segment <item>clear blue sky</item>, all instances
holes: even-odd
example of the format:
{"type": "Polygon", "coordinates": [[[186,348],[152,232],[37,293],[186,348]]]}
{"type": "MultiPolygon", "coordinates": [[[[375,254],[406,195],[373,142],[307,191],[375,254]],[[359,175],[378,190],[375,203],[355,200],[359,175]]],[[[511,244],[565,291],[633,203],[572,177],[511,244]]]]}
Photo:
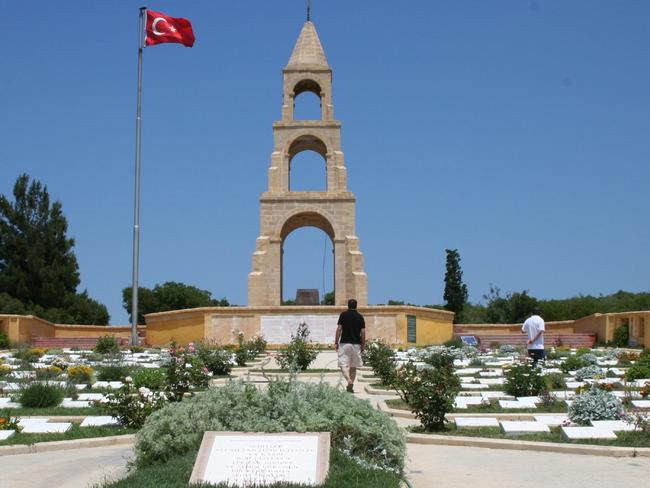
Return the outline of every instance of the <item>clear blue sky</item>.
{"type": "MultiPolygon", "coordinates": [[[[314,0],[313,18],[334,74],[335,115],[343,124],[342,138],[351,189],[357,196],[357,232],[365,257],[370,303],[384,303],[390,298],[422,304],[442,303],[445,248],[458,248],[471,301],[479,301],[492,282],[505,291],[526,289],[539,298],[559,298],[582,294],[607,294],[618,290],[647,291],[650,266],[650,63],[650,2],[639,0],[384,1],[314,0]]],[[[192,20],[197,40],[193,49],[168,44],[144,50],[141,284],[148,287],[170,280],[192,284],[239,304],[246,304],[248,275],[259,227],[259,196],[266,189],[272,142],[272,122],[281,117],[281,75],[305,19],[304,1],[160,1],[149,8],[192,20]]],[[[1,1],[0,58],[0,193],[9,194],[17,176],[24,172],[46,184],[53,198],[62,201],[81,271],[81,288],[108,306],[114,325],[129,320],[121,305],[121,289],[131,283],[131,266],[137,25],[140,2],[35,1],[13,2],[1,1]]],[[[286,298],[298,287],[323,288],[323,254],[326,250],[325,289],[331,288],[331,247],[321,231],[307,228],[291,233],[286,244],[286,298]]],[[[296,165],[296,182],[317,187],[324,176],[321,164],[307,157],[296,165]]]]}

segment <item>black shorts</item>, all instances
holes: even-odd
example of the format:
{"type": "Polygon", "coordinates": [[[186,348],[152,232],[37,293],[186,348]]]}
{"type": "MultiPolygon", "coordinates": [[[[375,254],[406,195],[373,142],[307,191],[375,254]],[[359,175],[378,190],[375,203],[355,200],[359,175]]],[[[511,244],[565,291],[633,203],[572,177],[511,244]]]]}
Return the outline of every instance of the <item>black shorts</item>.
{"type": "Polygon", "coordinates": [[[543,360],[545,356],[545,352],[544,349],[528,349],[528,355],[535,361],[543,360]]]}

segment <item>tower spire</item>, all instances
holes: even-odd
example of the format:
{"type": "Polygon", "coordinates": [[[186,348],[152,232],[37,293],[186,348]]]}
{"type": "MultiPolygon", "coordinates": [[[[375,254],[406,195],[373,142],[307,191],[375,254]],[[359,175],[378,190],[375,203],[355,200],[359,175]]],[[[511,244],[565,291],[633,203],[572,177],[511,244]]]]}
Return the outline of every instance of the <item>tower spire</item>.
{"type": "Polygon", "coordinates": [[[311,20],[311,0],[307,0],[307,22],[310,22],[311,20]]]}

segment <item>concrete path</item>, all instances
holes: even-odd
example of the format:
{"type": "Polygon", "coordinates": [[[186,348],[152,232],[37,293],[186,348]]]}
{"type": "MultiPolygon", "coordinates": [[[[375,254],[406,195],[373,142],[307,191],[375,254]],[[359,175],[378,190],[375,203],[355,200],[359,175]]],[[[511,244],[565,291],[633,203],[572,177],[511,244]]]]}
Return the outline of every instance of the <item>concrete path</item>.
{"type": "Polygon", "coordinates": [[[0,488],[87,488],[95,485],[100,486],[104,481],[116,479],[122,477],[126,471],[126,464],[133,454],[132,446],[107,446],[83,449],[77,449],[30,454],[0,456],[0,488]]]}
{"type": "Polygon", "coordinates": [[[416,488],[454,488],[466,486],[474,486],[482,488],[540,488],[544,487],[563,488],[628,488],[645,486],[650,478],[650,458],[619,458],[596,456],[547,453],[528,451],[498,450],[493,449],[409,444],[407,476],[411,479],[416,488]]]}

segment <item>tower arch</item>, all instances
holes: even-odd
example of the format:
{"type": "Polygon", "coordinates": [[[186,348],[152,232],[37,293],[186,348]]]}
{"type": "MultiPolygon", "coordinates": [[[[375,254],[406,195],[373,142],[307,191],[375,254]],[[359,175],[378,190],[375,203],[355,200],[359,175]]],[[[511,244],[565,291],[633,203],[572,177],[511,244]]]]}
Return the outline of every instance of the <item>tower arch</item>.
{"type": "Polygon", "coordinates": [[[363,258],[355,231],[355,197],[347,188],[347,172],[341,147],[341,123],[333,118],[332,91],[331,86],[332,74],[313,23],[308,20],[303,27],[288,64],[283,71],[284,94],[281,120],[273,124],[274,144],[268,176],[268,189],[260,198],[260,232],[253,255],[252,269],[248,282],[248,306],[279,306],[282,298],[282,262],[283,244],[288,235],[302,227],[317,227],[332,239],[334,254],[335,305],[346,305],[348,298],[355,298],[361,306],[367,305],[367,277],[363,268],[363,258]],[[308,192],[292,191],[290,185],[291,160],[302,151],[314,151],[325,159],[327,184],[326,191],[308,192]],[[294,98],[305,92],[311,92],[319,96],[321,101],[321,119],[294,120],[294,98]]]}

